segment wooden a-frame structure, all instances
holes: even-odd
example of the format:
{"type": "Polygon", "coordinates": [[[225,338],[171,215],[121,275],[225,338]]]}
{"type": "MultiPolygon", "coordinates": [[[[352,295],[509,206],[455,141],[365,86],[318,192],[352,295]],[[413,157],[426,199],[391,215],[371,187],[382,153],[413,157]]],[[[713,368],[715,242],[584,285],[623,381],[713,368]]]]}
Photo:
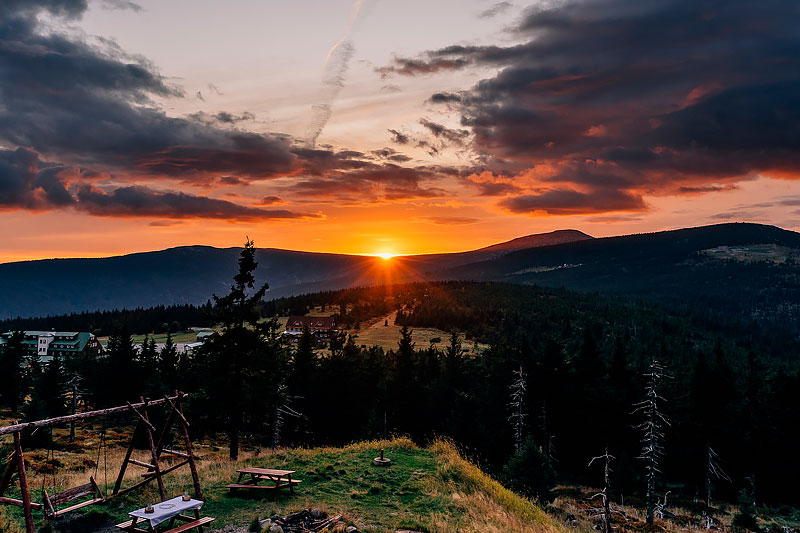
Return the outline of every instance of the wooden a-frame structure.
{"type": "Polygon", "coordinates": [[[32,510],[44,509],[46,517],[55,517],[129,492],[156,480],[162,501],[167,499],[162,476],[188,464],[192,477],[195,497],[202,500],[203,496],[189,432],[189,424],[183,412],[182,401],[188,396],[184,393],[176,391],[174,395],[150,401],[140,397],[139,403],[64,416],[55,418],[0,427],[0,435],[14,434],[14,450],[7,460],[7,468],[0,482],[0,504],[8,504],[23,507],[27,533],[35,533],[32,510]],[[21,441],[22,435],[40,428],[51,427],[79,420],[108,416],[132,411],[136,416],[137,423],[111,494],[104,496],[91,477],[89,484],[52,495],[43,492],[43,503],[32,502],[27,478],[21,441]],[[141,431],[145,434],[150,452],[150,462],[134,460],[132,456],[137,438],[141,431]],[[168,406],[168,414],[164,425],[159,432],[151,422],[147,408],[162,405],[168,406]],[[129,464],[147,469],[140,475],[143,479],[128,487],[121,488],[124,477],[129,464]],[[181,451],[166,448],[168,437],[177,422],[185,450],[181,451]],[[6,497],[4,493],[10,485],[14,473],[18,474],[21,499],[6,497]],[[93,499],[56,511],[54,502],[66,502],[91,493],[93,499]],[[164,457],[179,458],[179,462],[163,468],[164,457]]]}

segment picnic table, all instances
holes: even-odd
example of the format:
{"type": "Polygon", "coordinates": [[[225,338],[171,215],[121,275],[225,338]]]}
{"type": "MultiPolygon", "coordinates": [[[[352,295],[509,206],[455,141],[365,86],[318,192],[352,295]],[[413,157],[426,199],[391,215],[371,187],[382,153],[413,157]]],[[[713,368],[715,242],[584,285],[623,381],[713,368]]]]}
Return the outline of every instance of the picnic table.
{"type": "Polygon", "coordinates": [[[149,533],[157,531],[157,526],[168,521],[167,530],[161,533],[180,533],[196,529],[202,533],[203,526],[213,521],[212,517],[200,517],[199,510],[205,502],[194,499],[185,501],[180,496],[154,505],[154,513],[146,513],[144,508],[138,509],[129,513],[132,519],[115,526],[124,531],[140,533],[149,533]],[[192,510],[194,517],[185,516],[181,513],[192,510]],[[184,523],[174,527],[176,520],[184,523]]]}
{"type": "Polygon", "coordinates": [[[261,489],[278,490],[288,488],[292,494],[295,486],[303,481],[291,478],[295,471],[258,468],[244,468],[237,470],[239,475],[237,481],[226,486],[232,491],[239,488],[248,489],[261,489]],[[263,481],[267,482],[262,485],[258,484],[263,481]],[[248,479],[243,479],[248,475],[248,479]]]}

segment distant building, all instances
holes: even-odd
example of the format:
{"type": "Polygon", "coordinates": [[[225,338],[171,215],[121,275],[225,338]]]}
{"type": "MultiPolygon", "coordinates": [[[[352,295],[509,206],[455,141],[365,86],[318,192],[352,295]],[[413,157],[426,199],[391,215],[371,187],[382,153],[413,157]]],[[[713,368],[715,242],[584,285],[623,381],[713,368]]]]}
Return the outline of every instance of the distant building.
{"type": "Polygon", "coordinates": [[[338,332],[338,328],[333,317],[292,316],[288,318],[284,335],[288,336],[295,343],[306,327],[319,339],[329,339],[338,332]]]}
{"type": "MultiPolygon", "coordinates": [[[[88,332],[29,331],[24,331],[23,344],[26,348],[30,356],[38,355],[44,362],[56,356],[66,357],[78,355],[90,354],[99,355],[102,351],[102,347],[95,336],[88,332]]],[[[5,348],[14,332],[0,333],[0,350],[5,348]]]]}

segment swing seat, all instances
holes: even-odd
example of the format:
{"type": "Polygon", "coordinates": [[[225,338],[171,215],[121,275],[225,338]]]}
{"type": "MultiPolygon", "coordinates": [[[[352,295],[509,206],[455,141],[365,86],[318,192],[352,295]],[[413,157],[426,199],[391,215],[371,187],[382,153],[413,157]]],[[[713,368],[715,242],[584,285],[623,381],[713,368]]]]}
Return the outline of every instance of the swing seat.
{"type": "Polygon", "coordinates": [[[48,495],[47,491],[43,489],[43,504],[45,513],[48,518],[56,518],[73,511],[99,503],[104,502],[105,498],[95,480],[91,475],[89,483],[76,487],[68,489],[52,495],[48,495]],[[57,507],[70,502],[87,497],[91,495],[91,499],[58,510],[57,507]]]}

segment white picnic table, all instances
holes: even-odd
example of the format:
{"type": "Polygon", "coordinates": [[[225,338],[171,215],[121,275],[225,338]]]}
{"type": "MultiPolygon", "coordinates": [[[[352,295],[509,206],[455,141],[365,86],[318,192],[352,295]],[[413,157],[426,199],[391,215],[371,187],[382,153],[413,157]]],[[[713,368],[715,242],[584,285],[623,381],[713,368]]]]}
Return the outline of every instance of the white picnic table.
{"type": "Polygon", "coordinates": [[[174,529],[182,531],[188,530],[189,526],[198,528],[214,519],[200,519],[199,510],[205,502],[192,498],[185,502],[181,496],[153,505],[154,512],[150,513],[145,512],[145,508],[137,509],[128,513],[132,517],[130,521],[117,525],[118,528],[131,532],[154,531],[159,524],[170,520],[170,528],[176,519],[190,522],[174,529]],[[194,511],[195,520],[180,515],[187,511],[194,511]],[[149,526],[146,530],[136,526],[144,525],[143,522],[147,522],[149,526]]]}

